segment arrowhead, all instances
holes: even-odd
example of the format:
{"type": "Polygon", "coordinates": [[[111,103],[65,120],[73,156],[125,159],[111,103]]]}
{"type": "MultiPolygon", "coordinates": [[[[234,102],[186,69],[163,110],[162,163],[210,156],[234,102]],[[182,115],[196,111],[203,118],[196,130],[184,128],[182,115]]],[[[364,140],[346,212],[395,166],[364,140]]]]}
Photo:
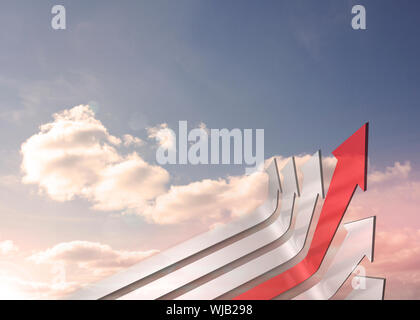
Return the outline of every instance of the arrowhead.
{"type": "Polygon", "coordinates": [[[347,179],[355,181],[363,191],[366,191],[367,185],[367,165],[368,143],[368,123],[367,123],[358,130],[335,150],[333,151],[333,155],[337,158],[338,162],[337,166],[340,164],[346,166],[346,171],[342,173],[345,177],[347,174],[347,179]]]}
{"type": "Polygon", "coordinates": [[[269,194],[275,198],[277,197],[277,192],[279,189],[281,193],[281,188],[279,175],[278,171],[277,162],[275,158],[273,158],[273,159],[270,163],[265,170],[269,178],[269,194]]]}
{"type": "Polygon", "coordinates": [[[282,176],[281,191],[284,194],[291,194],[295,193],[299,196],[300,196],[298,184],[296,166],[294,157],[291,157],[291,158],[284,166],[280,171],[282,176]]]}
{"type": "Polygon", "coordinates": [[[367,256],[370,261],[373,262],[374,248],[374,236],[376,221],[376,217],[370,217],[368,218],[348,223],[344,225],[348,233],[346,238],[351,238],[355,246],[360,246],[361,253],[367,256]]]}
{"type": "Polygon", "coordinates": [[[311,157],[301,168],[302,176],[303,174],[302,194],[304,194],[307,188],[313,183],[317,183],[316,189],[319,195],[324,199],[324,187],[323,182],[322,165],[322,161],[321,152],[320,150],[311,156],[311,157]]]}

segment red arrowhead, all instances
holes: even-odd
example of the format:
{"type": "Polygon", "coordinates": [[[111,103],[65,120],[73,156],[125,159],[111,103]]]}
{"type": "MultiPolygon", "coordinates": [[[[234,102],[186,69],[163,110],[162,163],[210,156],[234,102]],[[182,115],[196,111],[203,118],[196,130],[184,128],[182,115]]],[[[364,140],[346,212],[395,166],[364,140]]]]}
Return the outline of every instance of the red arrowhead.
{"type": "Polygon", "coordinates": [[[366,123],[342,144],[331,153],[338,159],[338,164],[346,167],[345,173],[349,174],[348,180],[353,179],[360,187],[363,191],[366,191],[367,185],[367,170],[368,136],[368,123],[366,123]]]}
{"type": "Polygon", "coordinates": [[[331,182],[309,250],[307,256],[300,262],[290,269],[264,282],[244,293],[234,298],[235,300],[244,299],[271,299],[292,288],[311,277],[319,268],[331,243],[344,214],[358,185],[366,191],[368,132],[368,122],[364,126],[357,131],[333,152],[338,161],[331,182]]]}

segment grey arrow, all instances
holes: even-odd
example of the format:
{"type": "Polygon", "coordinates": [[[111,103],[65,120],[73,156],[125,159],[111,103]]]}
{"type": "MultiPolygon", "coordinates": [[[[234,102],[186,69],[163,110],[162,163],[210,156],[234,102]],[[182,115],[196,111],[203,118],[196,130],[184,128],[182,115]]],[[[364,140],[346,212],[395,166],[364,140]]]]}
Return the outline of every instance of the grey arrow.
{"type": "Polygon", "coordinates": [[[199,278],[263,247],[282,237],[290,227],[291,220],[295,195],[298,194],[297,176],[294,157],[287,163],[281,171],[283,178],[283,182],[281,185],[283,194],[277,218],[273,223],[255,233],[202,258],[150,283],[135,290],[119,298],[125,300],[157,299],[199,278]]]}
{"type": "Polygon", "coordinates": [[[315,207],[319,194],[323,195],[323,190],[320,152],[317,152],[303,165],[302,170],[304,179],[301,197],[296,200],[296,220],[293,228],[291,231],[291,236],[286,242],[275,249],[228,272],[176,298],[189,300],[196,299],[214,299],[224,294],[288,261],[297,255],[304,247],[315,207]]]}
{"type": "Polygon", "coordinates": [[[202,234],[147,259],[115,275],[96,283],[87,286],[71,295],[66,299],[79,299],[83,300],[98,299],[102,298],[145,278],[154,274],[161,270],[175,265],[179,262],[200,252],[226,240],[231,239],[242,232],[251,229],[270,218],[275,212],[277,208],[279,200],[279,191],[281,191],[276,159],[275,158],[265,170],[269,177],[268,188],[268,196],[264,203],[252,213],[232,223],[219,228],[214,229],[202,234]]]}
{"type": "Polygon", "coordinates": [[[336,253],[330,266],[324,275],[321,281],[311,288],[294,298],[296,300],[326,300],[331,298],[339,289],[357,266],[366,255],[371,262],[373,259],[373,244],[375,224],[375,216],[365,219],[345,224],[344,226],[347,231],[346,237],[336,253]]]}
{"type": "Polygon", "coordinates": [[[364,277],[360,276],[355,276],[354,279],[359,279],[357,280],[362,281],[366,284],[364,288],[354,289],[352,291],[344,300],[383,300],[384,298],[385,286],[386,280],[383,278],[364,277]]]}

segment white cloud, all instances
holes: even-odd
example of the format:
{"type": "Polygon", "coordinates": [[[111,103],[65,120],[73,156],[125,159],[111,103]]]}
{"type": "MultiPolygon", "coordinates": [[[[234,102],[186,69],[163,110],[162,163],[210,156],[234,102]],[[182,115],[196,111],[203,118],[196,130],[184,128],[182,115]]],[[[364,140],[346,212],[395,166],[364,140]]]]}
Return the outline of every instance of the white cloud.
{"type": "MultiPolygon", "coordinates": [[[[148,201],[165,192],[169,176],[168,172],[161,167],[148,164],[136,152],[124,157],[115,149],[122,143],[121,139],[109,134],[107,130],[100,121],[96,119],[94,113],[88,106],[81,105],[70,109],[54,114],[54,121],[41,126],[39,133],[30,137],[21,147],[22,160],[23,182],[35,184],[53,199],[59,201],[70,200],[77,196],[86,198],[92,202],[95,209],[104,210],[126,210],[141,213],[148,201]]],[[[125,141],[135,142],[134,136],[129,138],[125,137],[125,141]]]]}
{"type": "Polygon", "coordinates": [[[5,255],[19,251],[18,250],[18,248],[12,240],[6,240],[0,242],[0,255],[5,255]]]}
{"type": "MultiPolygon", "coordinates": [[[[145,210],[145,215],[153,221],[157,223],[164,224],[176,223],[188,221],[195,219],[202,222],[208,222],[213,224],[222,223],[231,218],[251,213],[264,201],[267,195],[267,184],[268,178],[266,174],[261,172],[257,172],[251,175],[238,176],[225,179],[212,180],[207,179],[180,186],[171,186],[168,192],[157,197],[153,204],[145,210]]],[[[334,157],[325,157],[323,160],[324,177],[327,182],[327,188],[335,167],[336,161],[334,157]]],[[[308,155],[295,156],[295,159],[298,171],[300,186],[303,178],[299,169],[312,156],[308,155]]],[[[281,170],[290,159],[279,156],[276,156],[279,170],[281,170]]],[[[266,165],[272,160],[268,159],[266,165]]]]}
{"type": "Polygon", "coordinates": [[[220,221],[233,216],[237,216],[249,213],[255,209],[265,199],[267,187],[267,175],[263,173],[258,172],[248,176],[232,177],[225,179],[212,180],[208,179],[180,186],[172,186],[168,192],[157,197],[155,203],[146,209],[145,213],[153,222],[164,224],[177,223],[195,219],[205,222],[209,221],[213,222],[220,221]]]}
{"type": "Polygon", "coordinates": [[[156,140],[160,146],[166,149],[171,150],[175,149],[176,147],[176,135],[172,129],[170,129],[166,123],[164,123],[154,127],[147,128],[148,136],[148,138],[152,139],[156,139],[156,140]]]}
{"type": "Polygon", "coordinates": [[[82,287],[81,283],[73,282],[35,281],[24,279],[18,276],[0,273],[0,300],[13,300],[17,299],[21,300],[42,299],[56,299],[61,298],[69,294],[82,287]]]}
{"type": "Polygon", "coordinates": [[[95,184],[94,192],[91,197],[94,202],[94,209],[107,211],[112,210],[124,210],[129,213],[133,213],[142,214],[147,202],[152,200],[157,196],[166,192],[166,184],[169,179],[169,174],[162,168],[158,166],[152,166],[147,163],[136,153],[132,153],[126,157],[123,161],[103,169],[101,173],[101,180],[95,184]]]}
{"type": "Polygon", "coordinates": [[[96,242],[82,241],[72,241],[58,244],[43,251],[38,252],[28,257],[27,260],[39,264],[45,264],[51,267],[50,272],[54,274],[52,284],[65,286],[67,284],[77,285],[79,287],[99,280],[131,266],[148,257],[158,252],[158,250],[135,251],[121,250],[114,249],[108,245],[96,242]]]}
{"type": "Polygon", "coordinates": [[[348,222],[369,216],[377,216],[375,247],[375,263],[367,265],[368,273],[377,276],[385,277],[387,281],[386,299],[416,299],[420,292],[420,272],[418,272],[420,264],[419,256],[420,252],[420,226],[418,216],[420,204],[420,182],[412,173],[410,162],[397,162],[392,166],[388,167],[381,171],[377,170],[372,172],[368,177],[368,188],[366,192],[358,192],[351,203],[345,217],[348,222]]]}
{"type": "MultiPolygon", "coordinates": [[[[148,164],[136,152],[123,156],[117,151],[121,145],[139,144],[141,140],[130,135],[123,136],[123,140],[111,135],[89,107],[81,105],[54,115],[54,121],[41,126],[39,133],[32,136],[22,145],[21,152],[23,156],[22,169],[24,173],[23,182],[37,184],[41,190],[53,199],[59,201],[68,201],[78,196],[88,199],[92,204],[92,209],[106,211],[117,211],[145,216],[149,222],[164,224],[172,224],[189,221],[196,221],[208,223],[226,222],[230,218],[252,212],[265,199],[267,188],[267,176],[263,173],[214,180],[206,179],[185,185],[166,187],[169,180],[169,174],[164,168],[148,164]]],[[[176,147],[176,138],[174,132],[165,123],[153,128],[148,128],[149,138],[156,138],[159,144],[167,148],[176,147]]],[[[327,156],[324,160],[324,173],[328,181],[335,165],[335,159],[327,156]]],[[[309,154],[296,157],[298,168],[310,158],[309,154]]],[[[278,157],[280,168],[289,160],[285,158],[278,157]]],[[[203,130],[205,125],[199,124],[203,130]]]]}
{"type": "Polygon", "coordinates": [[[72,241],[60,243],[48,249],[32,253],[28,256],[25,252],[16,260],[10,259],[0,262],[0,299],[51,299],[62,298],[90,283],[96,282],[136,263],[158,252],[158,250],[120,250],[114,249],[110,246],[96,242],[82,241],[72,241]]]}
{"type": "Polygon", "coordinates": [[[135,137],[129,134],[125,134],[123,137],[124,141],[124,146],[128,147],[131,146],[140,146],[144,145],[144,141],[137,137],[135,137]]]}
{"type": "Polygon", "coordinates": [[[389,180],[402,179],[406,179],[408,176],[412,168],[411,167],[411,163],[407,160],[403,165],[399,162],[395,162],[393,167],[387,167],[385,171],[375,171],[368,175],[368,182],[371,183],[377,183],[384,182],[389,180]]]}
{"type": "Polygon", "coordinates": [[[20,178],[16,175],[3,175],[5,176],[0,176],[0,186],[11,187],[16,186],[20,184],[20,178]]]}
{"type": "Polygon", "coordinates": [[[29,259],[37,263],[53,263],[60,262],[77,264],[79,267],[87,269],[102,268],[124,268],[130,266],[147,257],[159,251],[156,250],[136,251],[115,250],[108,245],[95,242],[83,241],[73,241],[58,244],[53,247],[30,256],[29,259]]]}

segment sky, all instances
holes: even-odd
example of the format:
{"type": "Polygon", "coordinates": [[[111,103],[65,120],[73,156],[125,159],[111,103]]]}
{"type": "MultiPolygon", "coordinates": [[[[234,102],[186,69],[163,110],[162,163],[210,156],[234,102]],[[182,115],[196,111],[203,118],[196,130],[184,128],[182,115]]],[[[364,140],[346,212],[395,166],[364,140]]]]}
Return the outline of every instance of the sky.
{"type": "Polygon", "coordinates": [[[420,80],[419,3],[407,0],[333,1],[209,1],[205,0],[155,1],[60,1],[66,8],[66,30],[53,30],[51,25],[53,1],[18,1],[4,0],[0,12],[0,221],[0,285],[1,298],[15,290],[16,296],[54,298],[127,267],[149,255],[178,243],[217,224],[253,210],[264,197],[264,176],[244,176],[244,165],[158,165],[155,160],[157,142],[150,133],[163,124],[176,130],[180,120],[187,120],[190,127],[260,129],[265,130],[265,158],[311,154],[320,148],[327,159],[336,147],[366,122],[370,123],[368,192],[356,194],[348,216],[365,217],[375,214],[378,218],[377,259],[371,273],[389,277],[388,298],[420,299],[420,220],[417,215],[420,180],[419,116],[420,80]],[[356,4],[366,5],[368,30],[358,31],[351,29],[351,9],[356,4]]]}

